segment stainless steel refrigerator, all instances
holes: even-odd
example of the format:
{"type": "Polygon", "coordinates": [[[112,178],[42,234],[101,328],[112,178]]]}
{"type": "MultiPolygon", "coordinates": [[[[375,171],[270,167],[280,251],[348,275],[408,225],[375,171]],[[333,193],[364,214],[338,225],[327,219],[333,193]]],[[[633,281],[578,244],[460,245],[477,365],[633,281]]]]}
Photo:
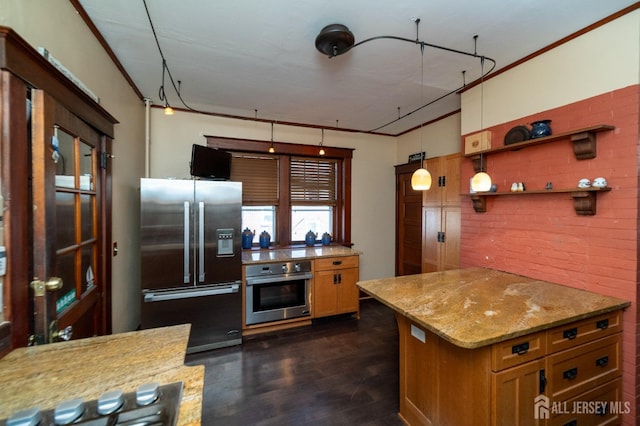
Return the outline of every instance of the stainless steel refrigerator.
{"type": "Polygon", "coordinates": [[[191,322],[191,333],[187,349],[189,353],[240,344],[242,323],[241,290],[242,269],[241,260],[241,205],[242,187],[240,182],[220,181],[159,179],[142,178],[140,184],[141,216],[141,280],[142,296],[141,327],[145,329],[191,322]]]}

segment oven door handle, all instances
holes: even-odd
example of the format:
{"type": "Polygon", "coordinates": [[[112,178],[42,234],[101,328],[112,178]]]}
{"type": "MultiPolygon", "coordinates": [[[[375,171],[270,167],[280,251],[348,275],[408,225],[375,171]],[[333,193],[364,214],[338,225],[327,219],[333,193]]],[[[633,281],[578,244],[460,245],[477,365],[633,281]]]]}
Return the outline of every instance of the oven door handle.
{"type": "Polygon", "coordinates": [[[304,280],[311,279],[313,275],[309,272],[310,273],[302,273],[286,275],[280,275],[274,276],[272,275],[268,276],[248,277],[246,280],[247,285],[252,285],[274,283],[292,281],[303,279],[304,280]]]}
{"type": "Polygon", "coordinates": [[[171,300],[184,299],[199,297],[220,295],[238,293],[240,285],[239,282],[226,285],[222,285],[205,288],[183,289],[158,292],[149,292],[144,294],[144,303],[167,301],[171,300]]]}

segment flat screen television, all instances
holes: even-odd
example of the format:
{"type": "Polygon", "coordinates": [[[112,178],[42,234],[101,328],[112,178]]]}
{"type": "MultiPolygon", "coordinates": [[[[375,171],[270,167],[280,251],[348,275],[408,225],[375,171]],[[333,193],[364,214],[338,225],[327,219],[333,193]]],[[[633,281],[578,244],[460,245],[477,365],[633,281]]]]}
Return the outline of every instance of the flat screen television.
{"type": "Polygon", "coordinates": [[[215,180],[229,180],[231,171],[231,154],[225,151],[211,148],[193,143],[192,149],[192,153],[190,165],[190,172],[192,176],[215,180]]]}

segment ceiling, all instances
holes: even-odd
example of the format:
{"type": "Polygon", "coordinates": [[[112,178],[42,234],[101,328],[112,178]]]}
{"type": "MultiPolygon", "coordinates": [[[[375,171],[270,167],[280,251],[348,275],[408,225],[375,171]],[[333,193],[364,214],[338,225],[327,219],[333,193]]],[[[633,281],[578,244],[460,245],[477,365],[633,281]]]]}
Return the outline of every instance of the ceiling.
{"type": "Polygon", "coordinates": [[[162,105],[159,95],[163,72],[162,61],[147,14],[148,10],[161,49],[175,86],[180,88],[181,101],[167,73],[164,82],[166,98],[173,107],[279,122],[299,123],[304,125],[365,131],[396,135],[459,109],[458,88],[479,78],[483,69],[486,74],[492,64],[474,57],[426,47],[422,66],[419,44],[383,38],[367,42],[331,59],[316,50],[314,40],[324,26],[336,23],[344,24],[353,32],[356,43],[374,36],[388,35],[421,41],[494,59],[497,64],[494,72],[523,58],[632,4],[636,0],[521,0],[509,2],[502,0],[393,0],[270,0],[266,1],[244,0],[146,0],[123,0],[78,0],[113,51],[139,91],[156,105],[162,105]],[[478,35],[476,48],[473,35],[478,35]]]}

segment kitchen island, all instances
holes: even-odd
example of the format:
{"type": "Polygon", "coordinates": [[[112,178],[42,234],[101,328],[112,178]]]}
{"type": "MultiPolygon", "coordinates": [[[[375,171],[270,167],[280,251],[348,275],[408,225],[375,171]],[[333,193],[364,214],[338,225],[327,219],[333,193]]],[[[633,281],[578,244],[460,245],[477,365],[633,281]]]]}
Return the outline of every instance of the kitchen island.
{"type": "Polygon", "coordinates": [[[177,425],[189,426],[200,425],[204,379],[204,366],[185,366],[184,362],[190,329],[190,324],[137,331],[16,349],[0,360],[0,419],[8,417],[18,411],[32,407],[38,407],[42,410],[52,409],[61,402],[79,397],[86,401],[98,399],[105,391],[120,390],[126,393],[135,391],[137,387],[145,383],[156,382],[163,385],[182,381],[184,385],[177,425]]]}
{"type": "MultiPolygon", "coordinates": [[[[551,424],[565,424],[591,414],[554,411],[552,403],[564,403],[566,408],[576,401],[621,401],[621,350],[622,310],[631,305],[628,301],[521,276],[484,268],[464,269],[357,282],[360,289],[394,310],[399,329],[400,362],[400,415],[407,424],[459,425],[492,424],[544,424],[546,417],[551,424]]],[[[624,407],[603,413],[602,420],[619,421],[624,407]]]]}

